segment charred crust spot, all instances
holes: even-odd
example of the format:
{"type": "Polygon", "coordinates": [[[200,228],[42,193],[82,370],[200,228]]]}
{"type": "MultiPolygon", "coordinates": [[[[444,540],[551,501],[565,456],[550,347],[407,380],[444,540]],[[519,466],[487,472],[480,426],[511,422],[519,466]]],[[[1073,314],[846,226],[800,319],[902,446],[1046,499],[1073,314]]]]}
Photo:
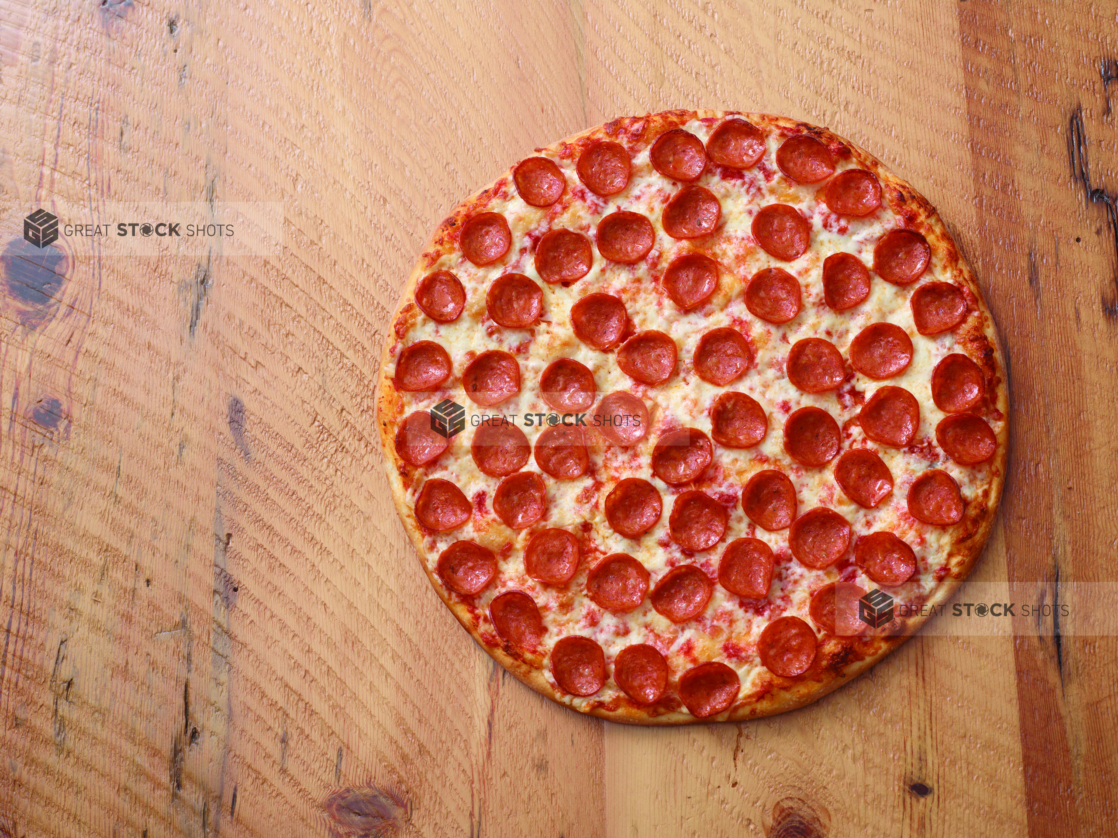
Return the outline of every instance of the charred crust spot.
{"type": "Polygon", "coordinates": [[[863,655],[859,654],[851,643],[843,643],[839,649],[833,654],[827,666],[829,670],[836,675],[840,675],[847,666],[862,659],[863,655]]]}

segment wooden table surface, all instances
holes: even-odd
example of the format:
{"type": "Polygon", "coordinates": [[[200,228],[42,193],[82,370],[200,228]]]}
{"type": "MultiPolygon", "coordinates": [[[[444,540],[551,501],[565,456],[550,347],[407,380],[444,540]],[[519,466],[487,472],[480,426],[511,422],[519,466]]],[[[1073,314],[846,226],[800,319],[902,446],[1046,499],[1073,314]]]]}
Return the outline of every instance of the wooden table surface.
{"type": "Polygon", "coordinates": [[[1115,835],[1116,640],[1113,636],[917,637],[871,672],[814,706],[770,720],[661,730],[624,727],[582,717],[538,697],[489,662],[431,591],[393,509],[373,423],[373,390],[385,329],[406,274],[433,226],[462,198],[539,146],[619,115],[694,106],[775,112],[828,126],[879,156],[936,203],[980,276],[1005,342],[1013,405],[1010,469],[998,525],[974,578],[1063,584],[1113,582],[1118,554],[1118,387],[1118,59],[1116,6],[1011,2],[635,2],[390,2],[379,0],[183,4],[164,0],[0,1],[0,837],[32,836],[690,836],[1115,835]],[[282,246],[259,257],[62,257],[44,267],[25,260],[21,218],[36,208],[81,207],[80,222],[104,223],[112,201],[282,203],[282,246]]]}

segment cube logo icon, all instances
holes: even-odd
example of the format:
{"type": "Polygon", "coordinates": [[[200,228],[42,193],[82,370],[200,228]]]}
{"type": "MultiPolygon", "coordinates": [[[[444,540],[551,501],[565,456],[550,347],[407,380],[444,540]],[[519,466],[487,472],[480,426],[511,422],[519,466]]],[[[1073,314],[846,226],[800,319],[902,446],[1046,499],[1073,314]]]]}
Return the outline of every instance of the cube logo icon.
{"type": "Polygon", "coordinates": [[[449,440],[465,428],[465,407],[447,398],[435,406],[431,411],[431,429],[449,440]]]}
{"type": "Polygon", "coordinates": [[[58,218],[51,213],[40,208],[25,218],[24,223],[24,237],[26,241],[40,248],[45,248],[58,239],[58,218]]]}
{"type": "Polygon", "coordinates": [[[874,629],[879,628],[891,622],[894,617],[894,598],[878,589],[874,589],[859,599],[859,619],[874,629]]]}

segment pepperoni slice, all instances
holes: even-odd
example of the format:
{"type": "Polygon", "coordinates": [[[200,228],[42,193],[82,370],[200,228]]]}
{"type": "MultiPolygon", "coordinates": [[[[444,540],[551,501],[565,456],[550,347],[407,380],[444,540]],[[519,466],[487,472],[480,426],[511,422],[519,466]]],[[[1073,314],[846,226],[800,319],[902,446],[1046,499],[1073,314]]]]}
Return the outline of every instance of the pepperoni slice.
{"type": "Polygon", "coordinates": [[[545,429],[536,440],[534,456],[537,464],[542,471],[557,479],[564,480],[575,479],[586,473],[589,465],[589,458],[581,428],[574,426],[557,425],[545,429]]]}
{"type": "Polygon", "coordinates": [[[401,391],[423,391],[436,389],[450,377],[452,370],[451,360],[446,350],[440,345],[432,341],[419,341],[403,349],[397,360],[394,378],[395,387],[401,391]]]}
{"type": "Polygon", "coordinates": [[[567,358],[561,358],[551,363],[544,371],[540,379],[540,395],[544,402],[557,411],[572,413],[585,411],[593,404],[596,393],[596,386],[593,374],[586,366],[577,361],[567,358]]]}
{"type": "Polygon", "coordinates": [[[444,323],[454,322],[462,313],[466,300],[466,293],[463,285],[453,273],[443,270],[430,273],[418,282],[415,293],[416,304],[426,315],[437,322],[444,323]]]}
{"type": "Polygon", "coordinates": [[[867,625],[859,619],[859,599],[867,593],[862,587],[850,582],[835,582],[826,585],[815,591],[810,601],[809,612],[812,619],[825,633],[841,637],[853,637],[863,632],[867,625]]]}
{"type": "Polygon", "coordinates": [[[449,589],[461,595],[468,596],[476,595],[486,588],[497,575],[497,559],[492,551],[471,541],[461,540],[452,544],[441,553],[437,562],[436,571],[445,586],[449,589]]]}
{"type": "Polygon", "coordinates": [[[836,564],[843,556],[851,544],[852,532],[850,524],[841,514],[824,507],[817,507],[805,513],[793,522],[789,534],[789,548],[795,558],[804,566],[813,569],[824,569],[836,564]]]}
{"type": "Polygon", "coordinates": [[[527,462],[531,454],[531,446],[523,431],[510,423],[487,422],[481,425],[474,434],[471,444],[471,455],[478,468],[485,474],[496,477],[503,477],[520,471],[527,462]]]}
{"type": "Polygon", "coordinates": [[[711,297],[718,287],[719,274],[717,263],[709,257],[699,253],[686,253],[674,259],[665,271],[662,281],[663,288],[672,300],[681,310],[688,311],[700,305],[711,297]]]}
{"type": "Polygon", "coordinates": [[[975,362],[965,355],[956,353],[947,356],[938,363],[933,372],[931,382],[931,389],[934,402],[943,411],[949,413],[965,412],[977,406],[982,400],[985,394],[985,386],[982,372],[975,362]]]}
{"type": "Polygon", "coordinates": [[[651,592],[650,601],[656,611],[674,623],[680,624],[693,619],[700,615],[707,606],[713,591],[713,586],[707,574],[695,565],[682,565],[672,569],[658,582],[651,592]]]}
{"type": "Polygon", "coordinates": [[[786,452],[799,463],[812,467],[819,467],[831,461],[839,452],[841,436],[838,424],[826,411],[815,407],[804,407],[793,412],[786,421],[784,429],[784,447],[786,452]]]}
{"type": "Polygon", "coordinates": [[[798,617],[786,616],[773,621],[762,631],[758,644],[759,657],[763,665],[779,677],[792,678],[802,675],[810,668],[815,659],[818,643],[816,634],[807,623],[798,617]]]}
{"type": "Polygon", "coordinates": [[[891,532],[882,531],[873,533],[859,539],[855,549],[855,563],[877,584],[884,587],[900,586],[912,577],[916,570],[917,564],[915,553],[908,544],[891,532]]]}
{"type": "Polygon", "coordinates": [[[685,549],[696,552],[708,549],[717,544],[724,537],[728,523],[728,513],[725,507],[700,490],[690,490],[679,495],[675,500],[669,519],[669,534],[672,540],[685,549]]]}
{"type": "Polygon", "coordinates": [[[736,700],[740,691],[740,678],[733,669],[721,662],[707,662],[692,668],[681,676],[679,684],[680,699],[695,718],[709,718],[730,709],[736,700]]]}
{"type": "Polygon", "coordinates": [[[889,232],[875,245],[874,256],[874,271],[888,282],[902,286],[913,283],[922,276],[930,263],[931,249],[923,235],[914,231],[905,229],[897,229],[889,232]]]}
{"type": "Polygon", "coordinates": [[[777,150],[776,161],[779,168],[787,176],[798,183],[817,183],[829,177],[834,172],[834,160],[829,150],[820,141],[805,135],[788,138],[777,150]]]}
{"type": "Polygon", "coordinates": [[[923,284],[914,291],[910,302],[917,331],[923,335],[935,335],[953,329],[965,319],[968,308],[965,296],[958,286],[944,282],[929,282],[923,284]]]}
{"type": "Polygon", "coordinates": [[[668,202],[663,211],[662,224],[665,233],[676,239],[691,239],[703,237],[712,233],[717,226],[721,216],[721,208],[718,199],[706,188],[692,185],[684,187],[668,202]]]}
{"type": "Polygon", "coordinates": [[[582,697],[594,695],[604,686],[606,679],[606,668],[604,652],[598,644],[588,638],[576,636],[561,638],[555,645],[551,654],[551,666],[553,675],[559,687],[567,693],[582,697]]]}
{"type": "Polygon", "coordinates": [[[492,283],[487,294],[487,311],[491,319],[499,325],[508,328],[524,328],[537,324],[543,311],[543,293],[541,288],[527,276],[511,272],[500,277],[492,283]]]}
{"type": "Polygon", "coordinates": [[[748,395],[738,392],[727,392],[719,395],[712,406],[711,411],[712,436],[713,440],[724,447],[740,449],[753,447],[761,442],[767,434],[768,426],[768,418],[759,403],[748,395]]]}
{"type": "Polygon", "coordinates": [[[829,209],[837,215],[852,217],[863,217],[871,215],[881,206],[882,194],[880,183],[875,175],[863,169],[855,169],[842,172],[831,180],[824,193],[824,200],[829,209]]]}
{"type": "Polygon", "coordinates": [[[525,549],[524,560],[526,574],[531,578],[542,583],[552,585],[565,585],[576,574],[580,560],[580,549],[577,539],[566,530],[553,528],[540,531],[532,537],[525,549]]]}
{"type": "Polygon", "coordinates": [[[780,325],[788,322],[795,318],[801,307],[801,291],[799,282],[796,278],[783,269],[774,267],[760,270],[750,280],[745,291],[745,303],[748,310],[755,316],[771,324],[780,325]]]}
{"type": "Polygon", "coordinates": [[[915,397],[905,389],[893,386],[886,386],[879,389],[866,403],[862,408],[859,415],[859,421],[867,438],[880,444],[895,447],[905,447],[913,441],[919,428],[919,405],[915,397]]]}
{"type": "Polygon", "coordinates": [[[633,701],[643,705],[653,704],[660,699],[667,685],[669,670],[666,660],[658,650],[647,644],[628,646],[618,654],[614,662],[614,679],[617,684],[633,701]]]}
{"type": "Polygon", "coordinates": [[[659,521],[662,513],[662,502],[660,494],[653,484],[640,478],[626,478],[621,480],[607,496],[604,505],[604,509],[607,520],[614,531],[627,538],[635,539],[647,532],[659,521]]]}
{"type": "Polygon", "coordinates": [[[824,262],[822,276],[825,303],[834,311],[845,311],[857,306],[867,298],[871,289],[871,279],[869,271],[857,257],[848,253],[836,253],[828,257],[824,262]]]}
{"type": "Polygon", "coordinates": [[[697,180],[707,166],[707,151],[698,137],[682,128],[673,128],[660,135],[652,145],[652,149],[648,154],[648,160],[656,171],[673,180],[691,181],[697,180]]]}
{"type": "Polygon", "coordinates": [[[395,449],[399,457],[408,464],[417,467],[428,465],[438,459],[449,448],[449,440],[432,429],[431,416],[428,411],[418,411],[409,415],[399,427],[395,436],[395,449]]]}
{"type": "Polygon", "coordinates": [[[749,598],[763,598],[767,596],[771,585],[775,562],[773,551],[765,542],[755,538],[740,538],[728,544],[720,563],[718,573],[719,583],[728,591],[739,596],[749,598]]]}
{"type": "Polygon", "coordinates": [[[923,473],[915,480],[910,488],[907,499],[909,513],[918,520],[931,525],[948,526],[959,522],[963,518],[964,505],[958,485],[954,479],[945,471],[933,469],[923,473]]]}
{"type": "Polygon", "coordinates": [[[503,403],[520,392],[520,372],[519,365],[514,356],[507,352],[499,350],[489,350],[478,355],[466,368],[463,374],[463,385],[467,395],[473,402],[485,408],[503,403]]]}
{"type": "Polygon", "coordinates": [[[594,425],[602,435],[612,443],[621,447],[629,447],[638,443],[647,436],[650,426],[650,413],[642,400],[625,391],[617,391],[604,397],[599,404],[593,418],[594,425]]]}
{"type": "Polygon", "coordinates": [[[661,134],[653,144],[650,151],[650,162],[657,172],[671,179],[688,182],[696,180],[702,173],[707,163],[707,152],[701,140],[692,133],[676,128],[661,134]]]}
{"type": "Polygon", "coordinates": [[[876,508],[892,493],[894,484],[890,470],[877,454],[867,449],[855,449],[845,452],[838,460],[835,467],[836,481],[848,497],[857,504],[865,508],[876,508]]]}
{"type": "Polygon", "coordinates": [[[652,454],[652,472],[668,485],[682,485],[697,479],[712,463],[712,448],[709,438],[702,432],[693,428],[685,428],[669,432],[661,436],[657,442],[652,454]]]}
{"type": "Polygon", "coordinates": [[[790,526],[795,518],[797,509],[797,499],[794,486],[789,478],[778,470],[763,470],[753,475],[747,483],[742,494],[742,507],[748,518],[755,524],[765,530],[772,532],[782,530],[790,526]]]}
{"type": "Polygon", "coordinates": [[[645,216],[634,212],[618,211],[604,217],[599,223],[597,229],[597,240],[598,250],[605,259],[613,262],[625,264],[634,264],[644,259],[651,250],[655,242],[655,233],[651,223],[645,216]]]}
{"type": "Polygon", "coordinates": [[[693,363],[696,374],[706,382],[719,386],[724,386],[740,378],[753,362],[753,354],[748,343],[739,331],[728,326],[712,330],[701,337],[694,353],[693,363]]]}
{"type": "Polygon", "coordinates": [[[602,197],[612,196],[624,190],[629,181],[631,169],[631,160],[628,151],[618,143],[610,141],[595,141],[586,147],[579,157],[576,167],[579,178],[590,191],[602,197]]]}
{"type": "Polygon", "coordinates": [[[783,261],[792,261],[807,251],[811,240],[811,222],[792,206],[781,204],[775,204],[762,208],[756,215],[751,225],[752,234],[758,245],[770,255],[783,261]]]}
{"type": "Polygon", "coordinates": [[[790,382],[799,389],[808,393],[819,393],[838,388],[846,376],[842,356],[832,343],[822,338],[806,338],[795,343],[790,350],[786,366],[787,375],[790,382]]]}
{"type": "Polygon", "coordinates": [[[576,232],[564,229],[553,229],[542,236],[536,247],[534,259],[535,268],[541,279],[550,284],[571,284],[585,276],[590,270],[593,264],[593,254],[592,245],[588,237],[576,232]]]}
{"type": "Polygon", "coordinates": [[[720,165],[740,169],[748,169],[757,164],[764,155],[766,148],[765,138],[761,131],[750,123],[740,119],[727,119],[714,130],[707,141],[706,150],[711,160],[720,165]]]}
{"type": "Polygon", "coordinates": [[[649,587],[649,573],[636,559],[626,554],[617,553],[608,556],[590,571],[587,577],[586,587],[587,593],[591,600],[601,607],[609,611],[622,613],[634,610],[643,602],[649,587]]]}
{"type": "Polygon", "coordinates": [[[543,518],[546,511],[546,486],[541,476],[533,472],[520,472],[503,479],[494,494],[492,503],[494,512],[500,520],[512,529],[523,529],[534,524],[543,518]]]}
{"type": "Polygon", "coordinates": [[[545,632],[541,615],[536,603],[530,595],[521,591],[509,591],[494,598],[490,605],[489,613],[497,634],[512,646],[524,649],[531,649],[537,647],[545,632]]]}
{"type": "Polygon", "coordinates": [[[859,372],[876,380],[888,379],[901,373],[910,365],[913,355],[913,347],[911,339],[901,327],[891,323],[874,323],[862,330],[852,341],[849,350],[851,365],[859,372]]]}
{"type": "Polygon", "coordinates": [[[488,265],[502,258],[511,246],[511,233],[507,222],[502,215],[492,212],[485,212],[473,216],[465,222],[461,229],[460,238],[460,247],[463,254],[470,262],[477,266],[488,265]]]}
{"type": "Polygon", "coordinates": [[[415,515],[420,524],[435,532],[443,532],[453,530],[464,524],[470,517],[472,509],[471,504],[462,491],[454,484],[446,480],[434,478],[425,482],[415,503],[415,515]]]}
{"type": "Polygon", "coordinates": [[[956,414],[947,417],[938,424],[936,430],[936,439],[940,446],[951,459],[960,464],[969,466],[985,462],[992,458],[996,449],[996,437],[986,420],[972,414],[956,414]]]}
{"type": "Polygon", "coordinates": [[[543,157],[530,157],[520,162],[513,171],[513,178],[520,197],[529,205],[541,208],[551,206],[562,196],[566,186],[566,181],[558,165],[553,161],[543,157]]]}
{"type": "Polygon", "coordinates": [[[634,335],[621,346],[617,354],[617,363],[619,368],[636,381],[650,385],[659,385],[670,379],[676,369],[677,357],[677,348],[673,339],[664,332],[649,330],[634,335]]]}
{"type": "Polygon", "coordinates": [[[628,315],[624,304],[618,297],[603,293],[592,293],[576,302],[571,308],[570,313],[572,328],[576,337],[581,341],[593,348],[605,351],[612,349],[619,343],[628,323],[628,315]]]}

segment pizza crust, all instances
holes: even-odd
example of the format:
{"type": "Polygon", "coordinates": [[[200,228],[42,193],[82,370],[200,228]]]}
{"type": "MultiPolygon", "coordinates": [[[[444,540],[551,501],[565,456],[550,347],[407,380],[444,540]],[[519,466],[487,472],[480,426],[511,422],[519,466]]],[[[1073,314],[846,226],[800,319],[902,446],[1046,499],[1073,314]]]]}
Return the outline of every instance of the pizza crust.
{"type": "MultiPolygon", "coordinates": [[[[972,570],[987,541],[995,521],[1004,480],[1008,450],[1008,388],[1003,357],[993,319],[974,274],[933,206],[908,184],[888,171],[875,157],[824,128],[776,116],[730,111],[671,111],[618,120],[586,130],[549,148],[575,148],[589,140],[639,136],[651,137],[695,119],[720,119],[738,115],[767,132],[807,133],[827,144],[840,143],[849,149],[854,163],[874,173],[881,182],[883,207],[895,200],[903,204],[907,223],[917,225],[944,263],[947,278],[970,289],[974,311],[957,333],[986,376],[988,398],[1005,419],[996,430],[997,449],[982,496],[968,501],[963,521],[954,527],[956,536],[944,563],[949,570],[922,604],[930,606],[945,603],[972,570]]],[[[671,725],[718,721],[738,721],[783,713],[817,701],[878,662],[922,627],[926,616],[898,617],[890,627],[891,636],[867,638],[851,645],[823,635],[815,665],[805,675],[791,680],[772,676],[769,692],[750,702],[743,702],[744,691],[730,711],[699,720],[684,709],[650,711],[625,698],[605,704],[566,695],[546,678],[546,657],[511,651],[492,631],[479,632],[474,608],[447,589],[433,571],[434,561],[419,562],[441,599],[487,654],[521,681],[544,696],[578,711],[617,722],[650,725],[671,725]]],[[[492,198],[508,175],[463,201],[436,229],[403,289],[383,350],[376,400],[376,416],[391,493],[406,532],[421,557],[428,550],[408,500],[411,467],[399,460],[394,443],[396,422],[403,417],[404,403],[392,382],[391,369],[397,343],[423,315],[413,303],[416,284],[433,268],[434,255],[454,246],[455,236],[463,221],[492,198]]],[[[672,692],[681,672],[671,678],[667,692],[672,692]]]]}

